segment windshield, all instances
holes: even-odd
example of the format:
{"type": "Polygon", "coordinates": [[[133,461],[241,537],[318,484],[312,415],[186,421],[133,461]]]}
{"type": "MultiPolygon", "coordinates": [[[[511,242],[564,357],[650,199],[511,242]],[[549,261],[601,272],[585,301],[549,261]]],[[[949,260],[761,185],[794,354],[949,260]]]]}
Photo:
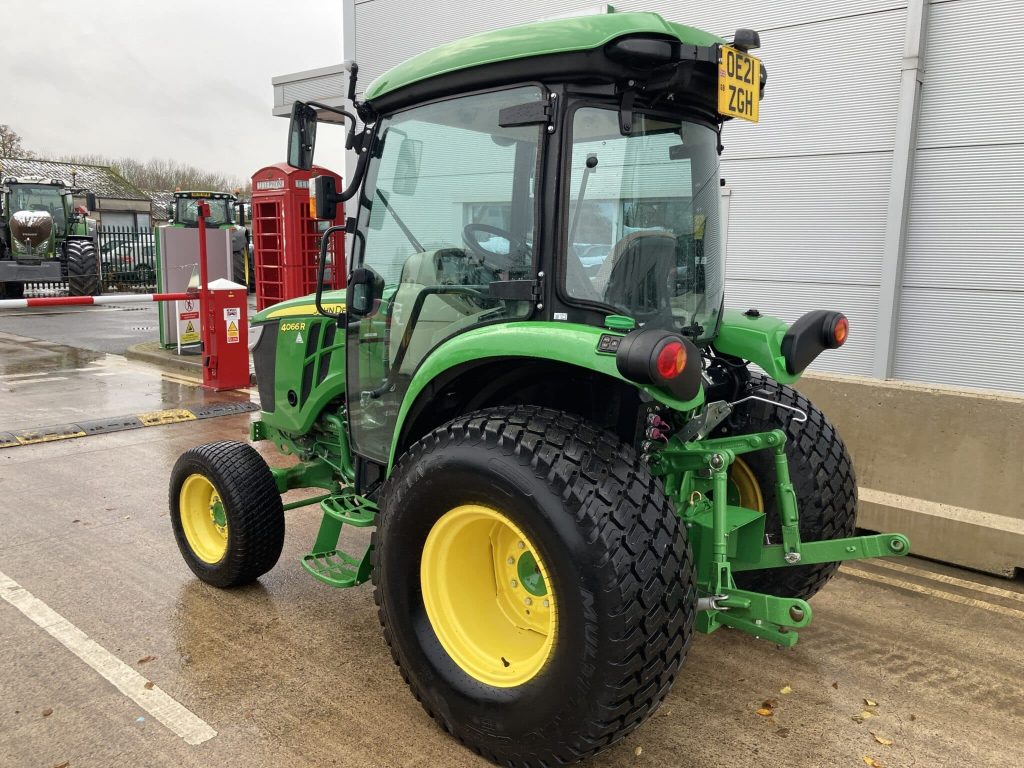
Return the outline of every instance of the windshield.
{"type": "Polygon", "coordinates": [[[58,187],[50,185],[11,185],[10,190],[10,215],[19,211],[48,211],[52,217],[54,230],[59,236],[66,231],[66,220],[63,202],[58,187]]]}
{"type": "Polygon", "coordinates": [[[178,198],[175,219],[175,223],[187,225],[198,225],[198,203],[205,201],[210,205],[210,214],[206,222],[208,226],[216,226],[231,223],[229,201],[224,199],[211,199],[207,198],[197,199],[178,198]]]}
{"type": "Polygon", "coordinates": [[[646,325],[684,332],[698,339],[713,335],[723,299],[723,257],[721,253],[717,136],[710,127],[678,119],[639,113],[632,114],[630,134],[621,135],[618,110],[585,106],[574,113],[565,284],[569,297],[603,304],[646,325]]]}

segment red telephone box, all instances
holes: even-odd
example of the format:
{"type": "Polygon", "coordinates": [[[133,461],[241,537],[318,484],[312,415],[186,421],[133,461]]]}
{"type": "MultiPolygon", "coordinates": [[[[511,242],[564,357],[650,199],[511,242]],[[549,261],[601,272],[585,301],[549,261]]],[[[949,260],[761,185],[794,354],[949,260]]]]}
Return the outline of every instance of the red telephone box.
{"type": "MultiPolygon", "coordinates": [[[[345,223],[343,206],[338,206],[335,221],[319,222],[311,216],[309,192],[310,177],[321,175],[333,176],[338,188],[342,188],[341,176],[317,165],[308,171],[293,168],[284,163],[261,168],[252,177],[252,227],[256,284],[257,311],[284,300],[310,294],[316,291],[317,264],[322,230],[331,225],[345,223]]],[[[325,281],[325,288],[344,288],[346,283],[344,232],[332,235],[328,255],[329,259],[325,281]]]]}

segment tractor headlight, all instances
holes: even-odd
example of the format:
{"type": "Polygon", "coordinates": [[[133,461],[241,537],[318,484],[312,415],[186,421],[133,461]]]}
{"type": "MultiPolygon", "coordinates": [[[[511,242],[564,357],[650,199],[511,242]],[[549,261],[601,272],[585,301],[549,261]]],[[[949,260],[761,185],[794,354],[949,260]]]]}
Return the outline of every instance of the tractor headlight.
{"type": "Polygon", "coordinates": [[[700,390],[702,368],[700,351],[690,340],[678,334],[654,328],[649,328],[627,334],[620,344],[616,356],[617,369],[623,377],[641,384],[649,384],[664,389],[680,400],[689,400],[695,397],[700,390]]]}

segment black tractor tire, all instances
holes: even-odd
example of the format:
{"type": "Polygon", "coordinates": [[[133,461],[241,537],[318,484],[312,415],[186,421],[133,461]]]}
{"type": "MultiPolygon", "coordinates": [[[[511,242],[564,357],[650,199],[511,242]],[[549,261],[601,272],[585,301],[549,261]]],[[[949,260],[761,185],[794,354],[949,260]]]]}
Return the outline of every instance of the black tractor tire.
{"type": "Polygon", "coordinates": [[[283,547],[285,524],[282,500],[270,469],[257,451],[247,444],[235,441],[221,441],[195,447],[181,455],[172,469],[169,492],[170,515],[176,541],[189,568],[203,581],[217,587],[226,588],[251,583],[269,571],[277,563],[283,547]],[[200,556],[189,541],[182,518],[188,511],[182,492],[185,482],[195,475],[204,478],[211,484],[223,506],[226,523],[226,546],[222,557],[217,562],[209,562],[200,556]]]}
{"type": "MultiPolygon", "coordinates": [[[[385,638],[404,679],[428,713],[446,731],[484,757],[503,766],[553,766],[579,760],[617,743],[653,713],[671,688],[688,649],[697,607],[691,553],[684,531],[662,489],[630,447],[573,414],[530,406],[505,406],[465,415],[435,430],[414,444],[402,457],[381,492],[379,525],[374,537],[374,593],[385,638]],[[423,551],[437,520],[462,505],[481,505],[500,511],[519,528],[546,567],[555,607],[553,645],[534,676],[513,685],[493,685],[468,673],[444,648],[424,604],[423,551]]],[[[495,585],[495,570],[483,582],[495,585]]]]}
{"type": "MultiPolygon", "coordinates": [[[[797,499],[801,541],[815,541],[853,536],[856,527],[857,487],[852,460],[838,432],[818,408],[799,392],[761,374],[751,374],[749,386],[743,396],[754,394],[781,404],[797,408],[807,414],[806,422],[796,421],[794,412],[757,401],[749,401],[740,405],[732,416],[716,432],[714,436],[782,429],[787,435],[786,451],[790,476],[797,499]]],[[[782,597],[809,598],[818,592],[836,572],[840,563],[829,563],[740,572],[733,574],[738,587],[782,597]]],[[[771,544],[781,544],[781,527],[775,483],[776,477],[772,451],[767,450],[745,454],[741,457],[756,478],[762,494],[766,519],[765,532],[771,544]]]]}
{"type": "Polygon", "coordinates": [[[67,251],[67,268],[69,291],[70,296],[92,296],[99,295],[101,291],[101,279],[99,261],[94,243],[87,240],[69,240],[66,245],[67,251]]]}
{"type": "Polygon", "coordinates": [[[20,282],[5,282],[0,284],[0,299],[20,299],[24,298],[25,283],[20,282]]]}
{"type": "Polygon", "coordinates": [[[232,281],[240,285],[244,285],[248,289],[252,288],[253,271],[246,250],[237,250],[232,252],[232,281]]]}

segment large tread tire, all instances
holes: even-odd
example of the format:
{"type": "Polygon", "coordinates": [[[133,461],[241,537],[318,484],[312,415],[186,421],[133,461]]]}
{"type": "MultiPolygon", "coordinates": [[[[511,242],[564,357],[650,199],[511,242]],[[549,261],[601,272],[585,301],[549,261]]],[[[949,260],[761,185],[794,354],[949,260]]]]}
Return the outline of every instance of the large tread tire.
{"type": "Polygon", "coordinates": [[[25,283],[20,282],[6,282],[0,284],[0,299],[20,299],[24,298],[25,283]]]}
{"type": "Polygon", "coordinates": [[[235,441],[222,441],[202,445],[191,449],[181,455],[172,470],[169,493],[170,515],[176,541],[188,566],[202,580],[214,586],[225,588],[251,583],[274,567],[282,552],[285,529],[285,520],[281,497],[269,468],[260,454],[248,444],[235,441]],[[212,483],[224,505],[228,535],[226,552],[219,562],[211,564],[200,559],[189,544],[183,529],[180,504],[182,486],[187,478],[195,474],[203,475],[212,483]]]}
{"type": "Polygon", "coordinates": [[[238,284],[249,288],[249,278],[246,270],[248,258],[245,250],[237,250],[232,252],[232,281],[238,284]]]}
{"type": "Polygon", "coordinates": [[[67,266],[69,290],[69,296],[92,296],[99,295],[101,291],[101,280],[99,262],[94,243],[87,240],[68,240],[67,245],[67,266]]]}
{"type": "Polygon", "coordinates": [[[630,447],[574,415],[539,407],[507,406],[471,413],[440,427],[413,445],[398,463],[381,494],[373,576],[380,620],[395,663],[417,699],[444,730],[489,760],[505,766],[553,766],[580,760],[621,740],[655,711],[671,688],[689,647],[697,605],[691,555],[684,531],[662,489],[630,447]],[[546,564],[558,607],[556,639],[551,654],[535,677],[516,687],[492,687],[466,674],[443,649],[425,611],[420,580],[421,551],[434,522],[449,509],[468,503],[493,505],[520,526],[546,564]]]}
{"type": "MultiPolygon", "coordinates": [[[[748,401],[717,431],[716,435],[765,431],[780,428],[787,434],[786,452],[791,480],[797,499],[802,541],[815,541],[853,536],[856,527],[857,485],[851,458],[837,431],[821,411],[799,392],[764,375],[752,374],[747,392],[807,413],[807,422],[796,422],[793,412],[756,401],[748,401]]],[[[782,597],[809,598],[819,591],[836,572],[839,562],[742,572],[734,575],[738,587],[782,597]]],[[[770,451],[758,451],[742,457],[757,479],[764,499],[766,518],[766,533],[773,544],[781,543],[781,525],[776,494],[774,462],[770,451]]]]}

